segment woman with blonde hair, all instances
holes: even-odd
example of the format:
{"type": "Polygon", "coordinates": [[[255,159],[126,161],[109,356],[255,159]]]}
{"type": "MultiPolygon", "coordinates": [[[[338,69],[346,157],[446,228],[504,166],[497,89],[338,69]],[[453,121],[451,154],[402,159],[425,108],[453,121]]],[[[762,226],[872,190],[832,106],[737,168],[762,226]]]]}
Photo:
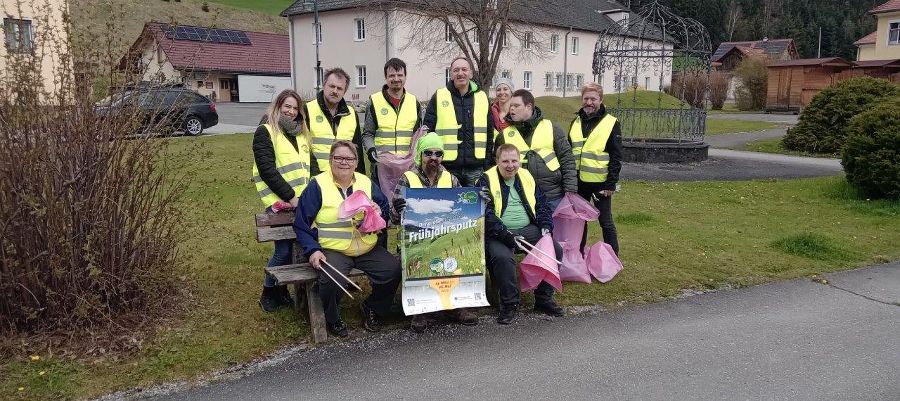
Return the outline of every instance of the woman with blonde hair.
{"type": "Polygon", "coordinates": [[[509,102],[515,89],[512,82],[509,78],[501,77],[496,79],[494,87],[495,95],[491,107],[491,114],[496,132],[502,132],[505,128],[509,126],[509,122],[505,120],[509,110],[509,102]]]}
{"type": "MultiPolygon", "coordinates": [[[[284,90],[272,102],[255,133],[252,146],[254,157],[253,176],[256,190],[268,213],[290,207],[296,207],[299,202],[299,196],[310,180],[310,148],[308,131],[304,129],[303,101],[298,93],[292,90],[284,90]]],[[[273,277],[265,273],[262,294],[259,301],[261,308],[266,312],[271,312],[280,307],[290,305],[292,301],[286,286],[277,286],[273,277]]],[[[276,266],[289,264],[291,260],[293,239],[275,241],[274,253],[266,266],[276,266]]]]}

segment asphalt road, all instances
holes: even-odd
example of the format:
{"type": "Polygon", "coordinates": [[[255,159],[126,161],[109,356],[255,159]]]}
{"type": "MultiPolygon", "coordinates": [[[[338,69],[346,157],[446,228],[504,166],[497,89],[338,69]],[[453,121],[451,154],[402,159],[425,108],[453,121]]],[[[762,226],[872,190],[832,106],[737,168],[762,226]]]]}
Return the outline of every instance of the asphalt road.
{"type": "Polygon", "coordinates": [[[300,353],[282,363],[253,371],[248,376],[155,398],[162,400],[476,399],[522,400],[527,399],[722,400],[790,399],[795,400],[898,400],[900,388],[900,261],[865,269],[827,275],[828,284],[802,279],[742,289],[727,290],[648,305],[609,311],[591,311],[552,320],[529,314],[510,326],[498,326],[487,316],[474,328],[450,326],[418,336],[406,330],[368,337],[356,329],[351,340],[300,353]]]}

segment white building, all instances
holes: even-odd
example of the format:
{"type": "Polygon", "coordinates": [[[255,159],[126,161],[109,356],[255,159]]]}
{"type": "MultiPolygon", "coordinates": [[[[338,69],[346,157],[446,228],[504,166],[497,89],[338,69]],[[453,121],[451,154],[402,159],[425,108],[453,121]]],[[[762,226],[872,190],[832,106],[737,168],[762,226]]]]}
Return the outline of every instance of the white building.
{"type": "MultiPolygon", "coordinates": [[[[317,0],[319,18],[318,49],[322,70],[340,66],[351,75],[351,81],[346,97],[349,101],[365,102],[370,94],[380,90],[383,84],[383,65],[390,57],[398,57],[407,63],[407,90],[424,101],[447,82],[449,61],[462,53],[445,33],[444,25],[426,27],[413,22],[417,17],[403,9],[382,11],[372,6],[370,2],[355,0],[317,0]]],[[[610,26],[625,22],[630,14],[621,4],[606,0],[567,1],[565,6],[552,8],[553,12],[525,13],[514,21],[516,35],[508,35],[498,66],[497,75],[511,78],[517,88],[530,89],[535,96],[577,96],[582,85],[602,78],[604,89],[608,94],[635,87],[658,90],[671,82],[671,65],[655,68],[647,67],[624,76],[611,70],[598,77],[592,73],[593,55],[599,32],[610,26]]],[[[291,46],[291,70],[295,88],[307,99],[315,93],[320,78],[316,73],[316,48],[313,0],[298,0],[281,14],[289,19],[291,46]]]]}

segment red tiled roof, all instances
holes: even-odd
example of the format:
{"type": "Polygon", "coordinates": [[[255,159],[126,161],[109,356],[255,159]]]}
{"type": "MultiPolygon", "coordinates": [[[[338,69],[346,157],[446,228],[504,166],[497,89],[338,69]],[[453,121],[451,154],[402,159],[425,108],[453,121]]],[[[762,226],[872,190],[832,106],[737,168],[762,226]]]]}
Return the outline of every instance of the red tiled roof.
{"type": "Polygon", "coordinates": [[[179,40],[167,38],[161,28],[167,24],[153,22],[145,23],[145,31],[149,30],[164,52],[167,58],[176,69],[189,69],[203,71],[218,71],[236,73],[290,74],[290,48],[288,35],[244,31],[250,41],[250,45],[205,42],[188,40],[179,40]]]}
{"type": "Polygon", "coordinates": [[[854,42],[854,45],[860,45],[875,44],[877,39],[877,31],[875,31],[854,42]]]}
{"type": "Polygon", "coordinates": [[[807,59],[784,60],[776,61],[768,65],[771,67],[805,66],[825,65],[840,66],[845,66],[849,67],[853,64],[839,57],[831,57],[829,58],[807,59]]]}
{"type": "Polygon", "coordinates": [[[889,12],[894,11],[900,11],[900,0],[890,0],[868,11],[873,14],[889,12]]]}

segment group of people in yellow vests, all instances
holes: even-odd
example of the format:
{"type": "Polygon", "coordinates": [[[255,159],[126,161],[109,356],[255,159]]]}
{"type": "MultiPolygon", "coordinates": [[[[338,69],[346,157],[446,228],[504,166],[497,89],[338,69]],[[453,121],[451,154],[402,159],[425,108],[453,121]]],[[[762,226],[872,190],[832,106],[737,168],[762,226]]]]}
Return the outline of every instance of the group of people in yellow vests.
{"type": "MultiPolygon", "coordinates": [[[[600,224],[604,240],[618,253],[618,241],[611,213],[611,199],[616,189],[621,165],[622,141],[619,123],[604,109],[602,86],[592,82],[581,89],[582,105],[565,131],[544,117],[531,92],[515,88],[511,80],[502,77],[494,82],[494,100],[473,79],[474,65],[467,57],[456,57],[450,64],[450,81],[434,93],[423,112],[418,98],[405,90],[407,64],[394,57],[384,65],[385,86],[370,96],[361,128],[356,110],[343,99],[351,78],[339,67],[324,72],[324,85],[315,98],[305,103],[294,90],[283,90],[270,105],[253,137],[253,177],[258,194],[268,211],[288,203],[295,208],[295,240],[278,240],[268,266],[289,265],[294,246],[299,246],[313,267],[320,270],[325,263],[345,274],[354,268],[366,273],[371,285],[371,294],[361,305],[365,330],[381,331],[383,319],[388,315],[401,277],[400,260],[387,250],[385,234],[360,233],[352,221],[337,218],[339,205],[355,191],[364,191],[385,220],[398,224],[405,205],[403,188],[479,187],[485,199],[485,260],[499,300],[498,324],[511,324],[518,315],[520,300],[515,258],[517,240],[533,244],[553,229],[552,212],[566,193],[576,193],[589,200],[600,210],[600,224]],[[416,141],[415,167],[403,174],[390,202],[377,184],[379,154],[406,155],[421,124],[430,131],[416,141]],[[369,158],[368,176],[363,158],[369,158]]],[[[341,288],[325,275],[320,275],[319,292],[325,313],[327,332],[345,338],[350,332],[340,315],[341,288]]],[[[292,303],[289,292],[266,273],[259,304],[267,313],[292,303]]],[[[535,289],[535,311],[561,317],[565,311],[553,301],[553,287],[544,282],[535,289]]],[[[461,324],[476,325],[479,317],[470,309],[456,309],[442,314],[461,324]]],[[[433,314],[414,315],[409,324],[414,331],[422,333],[437,316],[433,314]]],[[[561,248],[556,244],[557,259],[561,259],[561,248]]]]}

